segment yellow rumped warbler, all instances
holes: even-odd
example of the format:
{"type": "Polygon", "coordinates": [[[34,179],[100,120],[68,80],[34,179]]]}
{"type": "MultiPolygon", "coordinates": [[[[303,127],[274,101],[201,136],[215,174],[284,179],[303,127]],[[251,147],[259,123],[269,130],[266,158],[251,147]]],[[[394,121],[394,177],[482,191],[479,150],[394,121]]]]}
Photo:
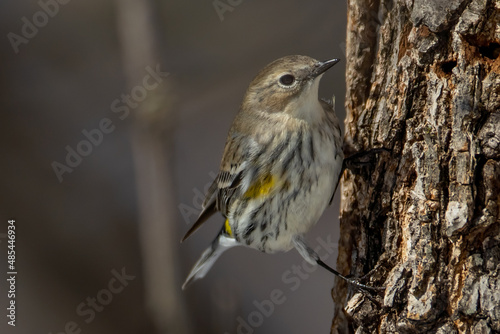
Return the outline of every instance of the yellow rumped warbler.
{"type": "Polygon", "coordinates": [[[310,264],[318,264],[346,280],[360,287],[366,286],[343,276],[322,262],[316,252],[306,245],[303,236],[318,220],[333,198],[343,166],[343,141],[339,124],[332,104],[318,99],[318,87],[322,75],[340,60],[334,59],[322,62],[306,56],[293,55],[281,58],[267,65],[251,82],[228,135],[218,175],[209,188],[198,219],[182,240],[186,239],[214,213],[220,211],[225,220],[221,231],[195,265],[183,285],[183,290],[191,282],[204,276],[222,253],[233,246],[243,245],[268,253],[288,251],[294,247],[310,264]]]}

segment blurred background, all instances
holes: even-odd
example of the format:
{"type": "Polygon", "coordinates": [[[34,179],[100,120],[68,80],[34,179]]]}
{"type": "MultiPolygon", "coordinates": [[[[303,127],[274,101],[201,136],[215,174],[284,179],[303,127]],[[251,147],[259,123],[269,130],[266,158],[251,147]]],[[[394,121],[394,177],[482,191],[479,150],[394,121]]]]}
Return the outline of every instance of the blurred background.
{"type": "MultiPolygon", "coordinates": [[[[0,43],[0,155],[0,258],[2,277],[7,277],[7,219],[16,219],[16,328],[7,325],[7,279],[0,279],[1,333],[306,333],[329,333],[333,306],[330,295],[334,277],[324,270],[307,267],[295,250],[285,254],[268,255],[249,249],[233,248],[222,256],[205,278],[182,292],[180,288],[189,270],[219,230],[223,219],[217,215],[182,245],[179,240],[196,218],[202,193],[217,172],[227,132],[250,80],[268,63],[287,54],[305,54],[317,59],[344,58],[346,4],[342,1],[248,1],[238,0],[194,1],[94,0],[80,1],[58,0],[0,1],[0,27],[3,38],[0,43]]],[[[324,244],[338,241],[338,197],[307,237],[313,247],[318,247],[326,262],[335,267],[337,252],[324,244]]],[[[323,77],[319,95],[328,99],[335,93],[337,114],[344,120],[344,60],[323,77]]]]}

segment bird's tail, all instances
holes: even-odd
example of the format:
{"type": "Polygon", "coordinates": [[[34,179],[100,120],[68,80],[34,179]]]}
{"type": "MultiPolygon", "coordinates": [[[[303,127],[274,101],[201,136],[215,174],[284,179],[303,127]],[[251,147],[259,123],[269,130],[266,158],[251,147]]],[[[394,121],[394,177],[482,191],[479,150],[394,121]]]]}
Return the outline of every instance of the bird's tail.
{"type": "Polygon", "coordinates": [[[190,284],[195,280],[203,278],[223,252],[232,247],[238,245],[235,239],[227,236],[222,233],[212,242],[211,246],[204,251],[200,258],[194,266],[185,281],[182,287],[183,291],[190,284]]]}

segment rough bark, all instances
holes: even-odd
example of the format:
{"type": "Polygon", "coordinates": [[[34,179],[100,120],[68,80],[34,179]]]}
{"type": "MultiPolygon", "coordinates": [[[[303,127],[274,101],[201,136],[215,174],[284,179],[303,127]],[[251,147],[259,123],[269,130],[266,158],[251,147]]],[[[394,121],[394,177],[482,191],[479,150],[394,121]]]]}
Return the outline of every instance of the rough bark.
{"type": "Polygon", "coordinates": [[[500,21],[500,2],[491,0],[350,0],[348,6],[347,48],[346,153],[384,147],[391,151],[379,155],[375,162],[345,173],[342,184],[341,235],[337,267],[345,273],[359,277],[366,275],[367,284],[386,287],[384,293],[372,296],[352,289],[340,281],[331,293],[336,305],[331,333],[500,333],[500,21]]]}

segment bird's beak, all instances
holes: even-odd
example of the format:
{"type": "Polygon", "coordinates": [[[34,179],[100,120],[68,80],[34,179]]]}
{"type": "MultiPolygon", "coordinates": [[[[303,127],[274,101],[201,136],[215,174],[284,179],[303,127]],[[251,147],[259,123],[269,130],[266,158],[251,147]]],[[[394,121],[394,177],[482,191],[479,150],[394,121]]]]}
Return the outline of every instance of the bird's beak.
{"type": "Polygon", "coordinates": [[[318,62],[315,69],[314,70],[311,74],[311,78],[314,78],[322,74],[332,67],[340,61],[340,59],[337,59],[335,58],[333,59],[321,62],[318,62]]]}

